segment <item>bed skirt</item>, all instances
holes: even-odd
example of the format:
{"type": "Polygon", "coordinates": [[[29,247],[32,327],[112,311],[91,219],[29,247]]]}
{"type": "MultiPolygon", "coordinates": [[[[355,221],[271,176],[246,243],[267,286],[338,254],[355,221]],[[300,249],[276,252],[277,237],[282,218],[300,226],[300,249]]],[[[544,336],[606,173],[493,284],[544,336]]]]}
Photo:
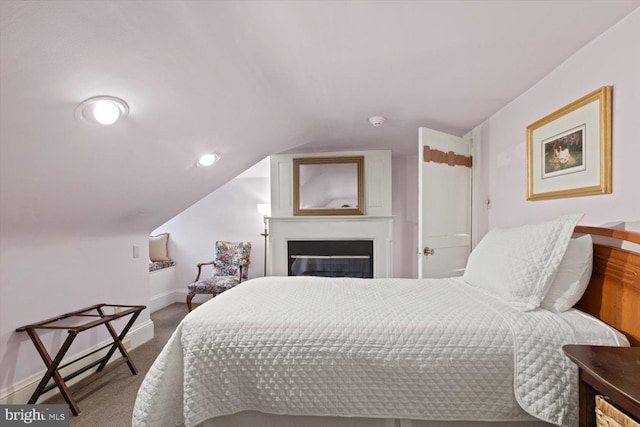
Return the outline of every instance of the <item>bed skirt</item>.
{"type": "Polygon", "coordinates": [[[202,423],[199,427],[248,427],[252,426],[269,427],[389,427],[548,427],[554,425],[538,420],[505,422],[448,421],[402,420],[373,418],[316,416],[300,416],[267,414],[255,411],[244,411],[236,414],[218,417],[210,419],[202,423]]]}

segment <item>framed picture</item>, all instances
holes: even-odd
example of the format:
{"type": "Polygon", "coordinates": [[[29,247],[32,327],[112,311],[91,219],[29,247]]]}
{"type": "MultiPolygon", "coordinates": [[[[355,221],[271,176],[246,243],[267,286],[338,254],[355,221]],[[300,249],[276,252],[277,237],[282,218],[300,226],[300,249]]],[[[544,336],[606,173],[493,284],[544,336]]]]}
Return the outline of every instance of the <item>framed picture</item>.
{"type": "Polygon", "coordinates": [[[535,200],[611,193],[611,86],[604,86],[557,111],[527,126],[527,200],[535,200]]]}

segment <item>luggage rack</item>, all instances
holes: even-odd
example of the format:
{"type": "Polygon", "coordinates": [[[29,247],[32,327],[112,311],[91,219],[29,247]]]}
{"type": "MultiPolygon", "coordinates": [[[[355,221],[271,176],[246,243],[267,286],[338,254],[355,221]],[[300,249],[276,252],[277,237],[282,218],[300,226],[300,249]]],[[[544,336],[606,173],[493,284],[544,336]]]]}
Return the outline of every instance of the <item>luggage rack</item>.
{"type": "Polygon", "coordinates": [[[16,332],[27,332],[47,368],[46,372],[27,403],[35,404],[41,395],[57,387],[68,404],[73,415],[78,415],[80,410],[65,382],[98,365],[97,372],[101,372],[116,350],[120,351],[133,375],[137,375],[138,371],[123,344],[123,340],[139,315],[147,306],[139,305],[96,304],[90,307],[68,313],[32,324],[17,328],[16,332]],[[112,338],[111,342],[87,354],[60,365],[71,345],[79,333],[101,325],[105,325],[112,338]],[[52,360],[37,332],[38,329],[47,330],[67,330],[68,336],[52,360]],[[109,347],[110,348],[106,355],[86,365],[63,377],[59,371],[109,347]],[[128,315],[132,316],[121,332],[117,334],[110,322],[128,315]],[[105,314],[105,308],[113,307],[113,314],[105,314]],[[52,377],[55,383],[47,385],[52,377]]]}

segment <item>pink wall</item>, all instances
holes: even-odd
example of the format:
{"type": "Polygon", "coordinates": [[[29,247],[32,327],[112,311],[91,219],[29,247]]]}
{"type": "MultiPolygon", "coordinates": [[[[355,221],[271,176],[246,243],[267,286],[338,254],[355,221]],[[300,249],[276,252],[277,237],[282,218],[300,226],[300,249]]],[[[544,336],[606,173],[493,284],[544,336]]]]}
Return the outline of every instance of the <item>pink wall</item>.
{"type": "MultiPolygon", "coordinates": [[[[45,367],[26,333],[15,332],[15,328],[74,310],[101,303],[149,305],[148,233],[113,235],[101,235],[47,234],[35,232],[28,236],[3,231],[0,247],[0,392],[36,373],[43,371],[45,367]],[[139,245],[139,258],[133,258],[133,245],[139,245]]],[[[268,202],[270,191],[269,178],[236,178],[189,208],[155,232],[171,232],[169,253],[177,261],[176,274],[176,286],[189,283],[194,277],[197,263],[209,260],[213,254],[213,242],[217,239],[253,241],[251,277],[262,275],[263,267],[263,223],[255,204],[268,202]]],[[[68,353],[69,358],[106,339],[108,335],[106,329],[96,328],[79,335],[68,353]]],[[[42,338],[53,356],[66,337],[66,333],[46,333],[42,338]]],[[[149,320],[149,311],[144,310],[135,325],[149,320]]],[[[121,330],[121,323],[117,323],[117,330],[121,330]]]]}
{"type": "MultiPolygon", "coordinates": [[[[146,305],[149,299],[148,264],[148,236],[144,234],[118,235],[36,235],[26,236],[3,232],[0,249],[0,390],[16,383],[31,375],[44,370],[45,366],[25,332],[15,332],[15,328],[99,303],[146,305]],[[140,258],[133,258],[133,244],[140,246],[140,258]]],[[[107,328],[95,328],[78,336],[67,355],[71,356],[108,338],[107,328]]],[[[44,333],[41,337],[53,357],[66,337],[66,332],[44,333]]],[[[144,310],[138,319],[136,325],[149,319],[149,310],[144,310]]],[[[117,330],[122,329],[119,322],[117,330]]]]}
{"type": "Polygon", "coordinates": [[[480,126],[483,149],[482,169],[488,172],[488,187],[481,188],[480,193],[489,195],[492,201],[483,233],[489,228],[497,226],[508,226],[540,220],[570,212],[582,212],[586,214],[580,224],[599,225],[617,222],[625,222],[628,229],[637,229],[640,221],[640,170],[639,166],[640,150],[638,127],[640,104],[640,8],[617,24],[574,55],[555,70],[480,126]],[[536,201],[526,201],[526,127],[537,120],[604,85],[613,85],[613,139],[612,144],[613,194],[536,201]]]}
{"type": "MultiPolygon", "coordinates": [[[[483,235],[490,227],[520,224],[575,211],[585,212],[584,224],[597,225],[624,220],[629,228],[640,229],[640,174],[638,164],[640,149],[637,127],[640,100],[640,10],[636,10],[564,63],[554,71],[477,128],[482,140],[478,196],[482,199],[490,197],[492,207],[478,215],[478,231],[483,235]],[[525,127],[529,124],[603,85],[613,84],[613,194],[532,202],[526,201],[525,127]]],[[[147,233],[133,233],[118,235],[54,235],[43,232],[28,236],[12,234],[3,229],[0,245],[0,390],[45,368],[25,334],[13,332],[16,327],[64,312],[102,302],[125,304],[148,304],[147,233]],[[140,258],[132,259],[133,244],[140,245],[140,258]]],[[[213,242],[218,239],[253,241],[251,277],[262,275],[262,221],[254,205],[269,201],[269,178],[239,178],[222,187],[158,229],[172,233],[170,254],[177,261],[176,282],[185,284],[194,278],[196,264],[213,256],[213,242]]],[[[393,156],[394,265],[396,277],[415,277],[417,166],[417,156],[393,156]]],[[[107,335],[97,329],[83,336],[70,353],[76,352],[104,339],[107,335]]],[[[60,343],[60,335],[48,334],[44,344],[60,343]]],[[[149,313],[144,311],[138,323],[149,319],[149,313]]]]}

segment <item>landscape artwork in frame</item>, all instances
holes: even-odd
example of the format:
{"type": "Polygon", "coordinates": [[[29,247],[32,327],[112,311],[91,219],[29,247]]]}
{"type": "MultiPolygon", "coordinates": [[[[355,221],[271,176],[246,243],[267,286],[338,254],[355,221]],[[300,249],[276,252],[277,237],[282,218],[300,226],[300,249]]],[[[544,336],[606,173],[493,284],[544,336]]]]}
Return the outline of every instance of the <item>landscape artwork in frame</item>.
{"type": "Polygon", "coordinates": [[[611,86],[604,86],[545,117],[527,126],[527,200],[537,200],[611,193],[611,86]]]}
{"type": "Polygon", "coordinates": [[[585,124],[542,141],[544,147],[542,151],[544,158],[542,174],[542,179],[546,179],[552,177],[585,170],[585,153],[584,149],[585,139],[585,124]]]}

